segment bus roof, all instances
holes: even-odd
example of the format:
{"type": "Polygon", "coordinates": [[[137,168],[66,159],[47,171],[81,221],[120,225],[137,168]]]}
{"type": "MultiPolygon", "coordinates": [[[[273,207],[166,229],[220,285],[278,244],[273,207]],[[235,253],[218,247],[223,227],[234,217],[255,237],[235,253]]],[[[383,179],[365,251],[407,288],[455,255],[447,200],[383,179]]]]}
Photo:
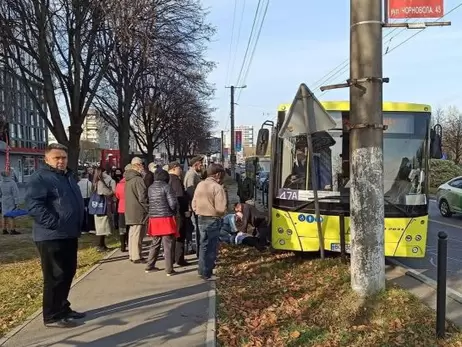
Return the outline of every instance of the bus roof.
{"type": "MultiPolygon", "coordinates": [[[[383,102],[383,111],[388,112],[424,112],[426,113],[431,112],[431,106],[424,104],[409,103],[399,102],[383,102]]],[[[327,111],[349,111],[349,101],[322,101],[321,103],[327,111]]],[[[291,104],[280,104],[277,111],[285,111],[290,108],[291,104]]]]}

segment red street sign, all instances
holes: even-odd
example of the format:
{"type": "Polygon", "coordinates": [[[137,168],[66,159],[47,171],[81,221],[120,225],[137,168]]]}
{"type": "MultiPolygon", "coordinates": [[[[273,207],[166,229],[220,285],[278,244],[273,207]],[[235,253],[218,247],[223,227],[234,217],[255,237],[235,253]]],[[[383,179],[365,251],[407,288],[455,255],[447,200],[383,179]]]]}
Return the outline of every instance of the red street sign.
{"type": "Polygon", "coordinates": [[[438,18],[444,16],[444,0],[388,0],[388,17],[391,19],[424,18],[438,18]]]}

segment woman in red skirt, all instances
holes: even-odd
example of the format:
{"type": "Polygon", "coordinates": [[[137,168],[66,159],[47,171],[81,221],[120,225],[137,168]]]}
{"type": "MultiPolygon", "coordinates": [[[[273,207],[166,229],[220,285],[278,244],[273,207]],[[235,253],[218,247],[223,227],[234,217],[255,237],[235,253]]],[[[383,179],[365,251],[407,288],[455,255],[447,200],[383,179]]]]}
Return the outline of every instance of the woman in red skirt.
{"type": "Polygon", "coordinates": [[[176,196],[172,188],[168,183],[170,178],[168,172],[160,169],[154,173],[154,183],[148,188],[149,208],[149,217],[147,234],[153,238],[151,244],[147,263],[146,272],[150,272],[159,270],[155,266],[157,260],[160,253],[161,244],[163,244],[165,264],[165,270],[168,276],[175,274],[173,267],[175,255],[174,247],[176,240],[179,236],[175,219],[177,213],[178,205],[176,196]]]}

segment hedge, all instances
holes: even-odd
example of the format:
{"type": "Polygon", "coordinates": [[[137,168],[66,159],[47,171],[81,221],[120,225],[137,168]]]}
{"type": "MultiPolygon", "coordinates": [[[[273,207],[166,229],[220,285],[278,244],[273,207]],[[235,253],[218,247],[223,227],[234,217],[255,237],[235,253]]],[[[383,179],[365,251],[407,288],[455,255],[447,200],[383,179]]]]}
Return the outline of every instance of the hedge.
{"type": "Polygon", "coordinates": [[[458,176],[462,176],[462,168],[450,160],[446,160],[432,159],[430,162],[430,187],[436,188],[442,184],[453,178],[458,176]]]}

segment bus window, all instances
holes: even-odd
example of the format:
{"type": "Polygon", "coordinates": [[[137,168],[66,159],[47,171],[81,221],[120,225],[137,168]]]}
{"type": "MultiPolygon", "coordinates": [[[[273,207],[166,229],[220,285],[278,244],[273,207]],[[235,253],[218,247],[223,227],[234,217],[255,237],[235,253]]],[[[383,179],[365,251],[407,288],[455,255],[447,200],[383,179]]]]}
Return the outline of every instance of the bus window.
{"type": "MultiPolygon", "coordinates": [[[[284,178],[284,188],[288,188],[302,190],[312,190],[312,176],[310,172],[311,167],[307,165],[309,161],[307,147],[306,136],[298,136],[294,138],[284,139],[285,147],[291,148],[290,155],[286,150],[283,155],[283,167],[286,167],[284,178]],[[287,169],[290,164],[291,169],[290,174],[287,173],[287,169]]],[[[326,131],[314,134],[313,139],[314,155],[313,157],[316,181],[319,190],[333,190],[334,184],[333,175],[333,151],[331,147],[337,143],[326,131]]],[[[339,159],[338,148],[334,152],[339,159]]],[[[341,150],[341,144],[338,146],[341,150]]]]}

